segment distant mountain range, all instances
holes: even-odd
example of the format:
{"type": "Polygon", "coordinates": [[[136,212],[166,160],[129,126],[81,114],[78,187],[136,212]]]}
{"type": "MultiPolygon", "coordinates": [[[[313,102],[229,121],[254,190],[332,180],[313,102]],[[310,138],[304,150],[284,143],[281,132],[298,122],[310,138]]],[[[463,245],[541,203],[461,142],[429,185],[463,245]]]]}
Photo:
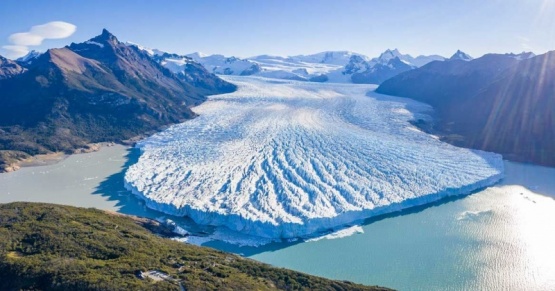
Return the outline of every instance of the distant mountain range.
{"type": "Polygon", "coordinates": [[[235,87],[207,71],[199,64],[191,61],[182,67],[178,74],[167,69],[145,52],[121,42],[105,29],[102,34],[85,42],[58,49],[51,49],[42,54],[29,57],[16,62],[0,58],[0,142],[0,167],[5,169],[10,165],[6,161],[7,151],[17,151],[32,155],[60,151],[70,152],[78,148],[86,147],[90,143],[126,140],[168,124],[177,123],[195,116],[189,107],[202,103],[206,95],[234,91],[235,87]]]}
{"type": "Polygon", "coordinates": [[[198,52],[185,55],[179,55],[148,48],[132,43],[127,44],[134,46],[157,59],[161,64],[174,72],[180,72],[180,67],[190,61],[194,61],[201,64],[210,72],[221,75],[238,75],[242,76],[253,75],[264,77],[292,80],[318,82],[362,83],[377,84],[400,73],[420,67],[432,61],[442,61],[446,58],[436,55],[413,57],[407,54],[401,54],[398,49],[384,51],[379,57],[370,58],[361,54],[345,51],[327,51],[310,55],[301,55],[286,57],[263,55],[243,59],[235,57],[228,57],[221,55],[206,55],[198,52]]]}
{"type": "Polygon", "coordinates": [[[400,74],[382,83],[377,92],[385,94],[407,97],[428,103],[433,106],[438,117],[433,130],[443,135],[445,140],[457,145],[499,152],[509,159],[546,165],[555,166],[555,51],[538,56],[528,53],[518,54],[489,54],[473,60],[463,60],[456,58],[442,62],[434,62],[420,68],[400,74]]]}

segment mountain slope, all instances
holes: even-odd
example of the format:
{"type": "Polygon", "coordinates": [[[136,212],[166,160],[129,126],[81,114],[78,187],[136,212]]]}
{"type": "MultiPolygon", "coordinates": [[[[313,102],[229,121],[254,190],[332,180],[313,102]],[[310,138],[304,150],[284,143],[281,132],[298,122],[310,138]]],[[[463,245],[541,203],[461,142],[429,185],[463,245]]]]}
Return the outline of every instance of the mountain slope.
{"type": "Polygon", "coordinates": [[[174,74],[159,64],[144,52],[119,42],[115,36],[104,30],[102,34],[86,42],[59,49],[52,49],[36,58],[27,68],[26,72],[0,82],[0,150],[11,150],[34,154],[62,151],[71,152],[90,143],[109,141],[122,141],[169,124],[180,122],[195,116],[189,108],[202,102],[206,95],[233,91],[235,87],[211,74],[198,64],[187,71],[179,74],[174,74]]]}
{"type": "Polygon", "coordinates": [[[387,63],[380,62],[367,69],[366,71],[354,73],[351,77],[353,83],[379,84],[388,79],[401,73],[417,68],[403,61],[399,57],[395,57],[388,60],[387,63]]]}
{"type": "Polygon", "coordinates": [[[48,204],[27,203],[0,204],[0,290],[180,290],[180,286],[188,290],[389,290],[381,287],[368,287],[348,282],[329,280],[293,271],[273,267],[234,255],[207,248],[190,245],[159,237],[146,229],[157,230],[161,228],[158,223],[146,219],[130,217],[98,210],[48,204]],[[146,280],[149,271],[158,271],[158,280],[146,280]]]}
{"type": "Polygon", "coordinates": [[[431,104],[435,108],[439,118],[436,129],[445,136],[446,140],[458,145],[502,153],[509,159],[555,166],[555,85],[555,51],[546,54],[523,60],[513,55],[487,55],[471,61],[456,60],[432,63],[419,69],[404,73],[384,82],[376,91],[380,93],[408,97],[431,104]]]}
{"type": "Polygon", "coordinates": [[[13,61],[0,56],[0,80],[10,78],[16,75],[23,73],[26,69],[20,66],[20,65],[13,61]]]}
{"type": "Polygon", "coordinates": [[[365,64],[366,70],[360,70],[352,74],[351,79],[353,83],[379,84],[388,79],[402,73],[422,66],[433,61],[444,61],[443,57],[434,55],[430,56],[424,56],[422,55],[415,58],[407,54],[401,54],[398,49],[390,50],[388,49],[378,57],[366,62],[365,64]]]}

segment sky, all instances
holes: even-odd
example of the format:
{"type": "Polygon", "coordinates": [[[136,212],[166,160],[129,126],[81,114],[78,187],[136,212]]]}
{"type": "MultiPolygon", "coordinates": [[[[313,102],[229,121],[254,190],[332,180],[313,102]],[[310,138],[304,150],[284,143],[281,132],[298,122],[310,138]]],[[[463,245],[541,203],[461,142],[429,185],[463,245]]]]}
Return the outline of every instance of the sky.
{"type": "Polygon", "coordinates": [[[123,41],[131,41],[148,47],[181,54],[196,52],[242,57],[247,57],[264,54],[286,56],[337,50],[348,50],[374,57],[389,48],[398,48],[402,53],[451,56],[458,48],[475,57],[488,53],[500,53],[532,51],[538,54],[555,49],[555,0],[439,0],[435,1],[393,0],[343,0],[339,1],[319,0],[262,0],[147,1],[141,0],[50,1],[28,0],[1,0],[0,5],[0,54],[12,58],[28,49],[43,51],[49,48],[64,46],[72,42],[81,42],[101,33],[104,27],[123,41]]]}

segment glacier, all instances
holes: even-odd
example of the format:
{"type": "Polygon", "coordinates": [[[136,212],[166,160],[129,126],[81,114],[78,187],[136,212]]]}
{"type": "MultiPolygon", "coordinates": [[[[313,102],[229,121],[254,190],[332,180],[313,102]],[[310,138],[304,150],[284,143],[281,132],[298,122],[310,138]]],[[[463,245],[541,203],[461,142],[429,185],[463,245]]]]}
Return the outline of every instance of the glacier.
{"type": "Polygon", "coordinates": [[[138,143],[141,155],[137,163],[128,168],[124,176],[126,188],[145,201],[147,207],[172,215],[187,216],[199,224],[217,226],[262,238],[283,239],[320,236],[325,233],[349,227],[371,217],[433,202],[448,196],[463,195],[494,184],[503,177],[503,161],[499,154],[455,147],[417,129],[409,121],[430,118],[431,106],[408,99],[381,95],[373,92],[377,86],[333,83],[315,83],[250,77],[224,76],[226,80],[237,85],[238,91],[228,94],[210,96],[206,102],[192,109],[200,116],[192,120],[173,126],[138,143]]]}

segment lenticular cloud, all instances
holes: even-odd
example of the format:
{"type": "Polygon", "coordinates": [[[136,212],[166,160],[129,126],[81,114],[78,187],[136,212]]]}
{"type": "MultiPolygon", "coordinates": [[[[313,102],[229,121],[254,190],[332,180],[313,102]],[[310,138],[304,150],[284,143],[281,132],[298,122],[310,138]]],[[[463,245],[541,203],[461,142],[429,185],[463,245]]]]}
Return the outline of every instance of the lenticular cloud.
{"type": "Polygon", "coordinates": [[[174,215],[187,215],[200,224],[224,226],[237,231],[269,238],[288,238],[314,235],[319,232],[343,227],[369,217],[431,202],[450,195],[466,194],[496,182],[502,177],[503,167],[501,155],[454,147],[416,129],[408,121],[415,118],[428,118],[422,112],[431,109],[426,105],[405,99],[388,97],[368,92],[375,88],[371,85],[309,83],[241,77],[225,77],[240,87],[235,93],[214,96],[194,110],[201,116],[193,120],[174,126],[139,143],[142,153],[138,163],[130,167],[125,174],[126,186],[145,201],[148,207],[174,215]]]}
{"type": "Polygon", "coordinates": [[[43,24],[34,26],[27,32],[15,33],[9,36],[8,40],[12,45],[3,46],[4,49],[8,51],[10,55],[9,57],[20,57],[29,52],[28,46],[37,46],[42,44],[45,39],[62,39],[71,36],[76,30],[76,26],[70,23],[59,21],[54,21],[43,24]]]}

